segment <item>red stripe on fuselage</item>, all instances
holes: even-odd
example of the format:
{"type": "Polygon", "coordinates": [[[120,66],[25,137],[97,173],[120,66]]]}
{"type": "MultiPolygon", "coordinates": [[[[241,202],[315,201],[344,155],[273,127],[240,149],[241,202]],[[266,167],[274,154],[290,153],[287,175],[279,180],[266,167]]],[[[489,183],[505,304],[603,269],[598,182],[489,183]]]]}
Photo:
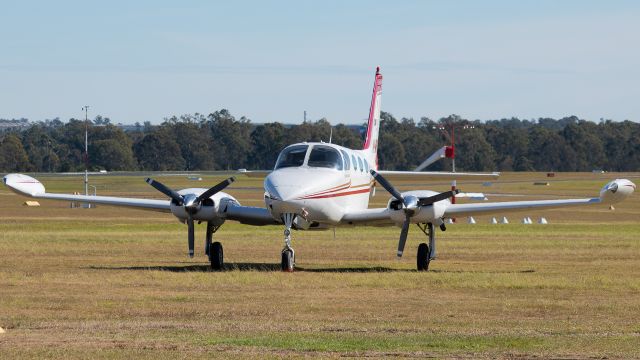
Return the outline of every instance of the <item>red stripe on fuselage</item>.
{"type": "Polygon", "coordinates": [[[345,184],[334,187],[327,190],[316,192],[309,195],[306,196],[314,196],[332,192],[339,191],[346,189],[347,189],[351,186],[351,182],[350,181],[346,183],[345,184]]]}
{"type": "Polygon", "coordinates": [[[338,193],[315,196],[301,198],[304,199],[315,199],[328,198],[345,196],[364,193],[367,193],[371,190],[369,188],[358,190],[353,191],[338,193]]]}

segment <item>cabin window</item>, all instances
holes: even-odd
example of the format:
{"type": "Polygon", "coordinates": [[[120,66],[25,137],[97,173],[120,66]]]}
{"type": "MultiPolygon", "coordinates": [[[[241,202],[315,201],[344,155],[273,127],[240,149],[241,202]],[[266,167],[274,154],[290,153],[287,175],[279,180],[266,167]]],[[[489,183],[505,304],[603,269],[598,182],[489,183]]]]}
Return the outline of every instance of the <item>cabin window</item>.
{"type": "Polygon", "coordinates": [[[342,155],[343,153],[344,161],[344,169],[346,170],[350,170],[350,161],[349,156],[346,151],[342,150],[341,151],[342,155]]]}
{"type": "Polygon", "coordinates": [[[290,167],[298,167],[303,165],[306,154],[309,145],[295,145],[287,148],[283,150],[279,156],[276,164],[275,169],[290,167]]]}
{"type": "Polygon", "coordinates": [[[366,159],[362,160],[364,161],[365,170],[368,174],[370,169],[369,166],[368,161],[366,159]]]}
{"type": "Polygon", "coordinates": [[[338,170],[343,170],[343,166],[342,157],[339,151],[332,147],[321,145],[315,145],[311,150],[308,161],[307,165],[310,167],[317,167],[330,168],[338,170]]]}
{"type": "Polygon", "coordinates": [[[359,170],[358,169],[357,163],[356,159],[354,155],[351,156],[354,172],[355,171],[359,170]]]}
{"type": "Polygon", "coordinates": [[[363,162],[362,164],[362,160],[359,156],[358,158],[358,162],[360,171],[362,172],[364,171],[363,162]]]}

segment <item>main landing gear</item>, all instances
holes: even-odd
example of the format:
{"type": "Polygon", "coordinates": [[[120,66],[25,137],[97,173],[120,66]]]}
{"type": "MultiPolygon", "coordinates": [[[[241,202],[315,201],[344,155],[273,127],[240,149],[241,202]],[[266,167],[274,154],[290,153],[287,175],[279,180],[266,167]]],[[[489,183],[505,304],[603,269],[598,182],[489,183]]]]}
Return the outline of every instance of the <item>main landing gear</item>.
{"type": "MultiPolygon", "coordinates": [[[[429,246],[425,243],[420,243],[418,247],[417,256],[417,271],[427,271],[429,267],[431,260],[436,258],[435,230],[435,226],[431,223],[427,223],[425,224],[417,224],[417,225],[429,239],[429,246]]],[[[445,231],[444,224],[440,227],[445,231]]]]}
{"type": "Polygon", "coordinates": [[[286,213],[282,215],[282,217],[285,226],[284,235],[284,242],[285,244],[281,254],[281,267],[282,271],[287,272],[293,272],[295,267],[295,253],[291,245],[291,228],[293,224],[293,221],[296,215],[292,213],[286,213]]]}
{"type": "Polygon", "coordinates": [[[214,225],[211,221],[207,221],[207,225],[205,245],[205,254],[208,255],[212,270],[222,270],[224,265],[223,250],[223,245],[219,242],[212,242],[213,238],[213,234],[220,228],[220,225],[214,225]]]}

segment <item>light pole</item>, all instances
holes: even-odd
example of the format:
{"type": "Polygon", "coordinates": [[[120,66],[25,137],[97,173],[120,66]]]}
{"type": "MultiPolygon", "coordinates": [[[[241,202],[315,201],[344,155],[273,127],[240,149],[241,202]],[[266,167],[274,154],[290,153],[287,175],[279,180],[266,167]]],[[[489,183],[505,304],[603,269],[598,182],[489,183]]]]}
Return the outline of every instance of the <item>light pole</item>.
{"type": "Polygon", "coordinates": [[[88,150],[88,109],[89,107],[90,106],[86,105],[82,108],[85,112],[85,155],[84,153],[85,161],[85,174],[84,181],[85,191],[85,195],[88,196],[89,195],[88,190],[88,165],[89,161],[88,150]]]}

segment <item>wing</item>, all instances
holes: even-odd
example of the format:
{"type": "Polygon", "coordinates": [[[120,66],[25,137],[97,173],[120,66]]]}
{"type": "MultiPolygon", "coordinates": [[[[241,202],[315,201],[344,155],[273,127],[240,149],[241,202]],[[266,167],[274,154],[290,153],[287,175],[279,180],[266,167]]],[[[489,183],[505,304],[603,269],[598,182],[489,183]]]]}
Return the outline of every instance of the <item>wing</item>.
{"type": "Polygon", "coordinates": [[[555,208],[599,204],[603,201],[599,198],[586,198],[584,199],[546,200],[534,201],[499,202],[489,203],[451,204],[447,206],[443,217],[449,218],[450,217],[500,213],[513,212],[529,210],[555,208]]]}
{"type": "Polygon", "coordinates": [[[391,210],[387,208],[374,208],[370,209],[367,209],[349,212],[345,214],[340,222],[340,226],[370,225],[371,226],[385,226],[394,224],[391,218],[391,210]]]}
{"type": "MultiPolygon", "coordinates": [[[[601,189],[599,197],[592,198],[526,201],[477,203],[461,204],[452,204],[447,200],[438,201],[431,206],[422,208],[412,218],[412,222],[429,222],[444,218],[485,214],[508,213],[520,211],[568,207],[603,204],[613,204],[623,201],[635,191],[637,185],[626,179],[617,179],[608,183],[601,189]]],[[[401,211],[387,208],[378,208],[350,212],[344,215],[340,225],[387,225],[399,223],[397,215],[394,222],[394,213],[401,211]]]]}
{"type": "Polygon", "coordinates": [[[237,221],[243,224],[260,226],[267,225],[274,225],[279,223],[272,217],[270,212],[265,208],[243,206],[236,203],[230,203],[224,211],[225,215],[225,219],[237,221]]]}
{"type": "Polygon", "coordinates": [[[595,198],[569,199],[528,201],[502,202],[482,203],[460,204],[447,204],[443,217],[465,216],[479,214],[490,214],[528,210],[568,207],[576,206],[602,204],[613,204],[622,201],[631,195],[635,191],[636,185],[627,179],[617,179],[608,183],[601,189],[599,197],[595,198]]]}
{"type": "Polygon", "coordinates": [[[471,173],[449,172],[445,172],[433,171],[429,172],[415,171],[376,171],[389,181],[406,180],[426,181],[431,180],[497,180],[500,174],[496,172],[490,173],[471,173]]]}
{"type": "Polygon", "coordinates": [[[245,170],[243,171],[239,171],[239,174],[242,174],[250,178],[263,178],[267,176],[271,171],[272,170],[245,170]]]}
{"type": "MultiPolygon", "coordinates": [[[[586,205],[599,204],[603,202],[600,198],[588,198],[584,199],[553,200],[531,201],[501,202],[490,203],[447,204],[442,218],[447,218],[487,214],[503,213],[529,210],[534,209],[543,209],[564,207],[586,205]]],[[[345,214],[341,222],[341,226],[357,225],[380,226],[392,225],[394,223],[391,218],[392,210],[385,208],[376,208],[357,211],[345,214]]],[[[413,219],[421,219],[422,217],[418,215],[413,219]]]]}
{"type": "MultiPolygon", "coordinates": [[[[8,174],[3,179],[6,186],[11,190],[20,195],[34,198],[88,203],[128,207],[165,212],[171,212],[170,205],[170,200],[163,200],[132,198],[101,196],[92,196],[65,194],[47,193],[42,183],[32,177],[21,174],[8,174]]],[[[244,224],[255,225],[270,225],[278,223],[271,215],[267,209],[263,208],[243,206],[233,201],[229,201],[224,211],[224,219],[237,221],[244,224]]]]}
{"type": "Polygon", "coordinates": [[[43,185],[36,178],[21,174],[7,174],[3,179],[6,186],[11,190],[17,194],[34,198],[80,202],[98,204],[129,207],[155,211],[170,212],[170,200],[162,200],[135,198],[130,198],[103,196],[93,196],[47,193],[43,185]]]}

